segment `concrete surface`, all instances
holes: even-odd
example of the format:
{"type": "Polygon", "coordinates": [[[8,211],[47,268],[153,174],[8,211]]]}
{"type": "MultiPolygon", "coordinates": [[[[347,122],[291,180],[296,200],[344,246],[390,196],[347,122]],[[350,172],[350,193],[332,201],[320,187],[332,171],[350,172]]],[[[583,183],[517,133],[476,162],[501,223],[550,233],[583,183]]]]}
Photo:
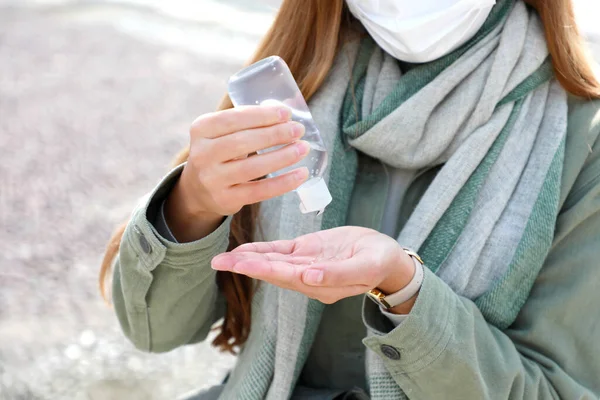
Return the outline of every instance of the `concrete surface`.
{"type": "Polygon", "coordinates": [[[275,4],[233,2],[196,1],[206,6],[205,19],[200,21],[201,7],[184,18],[167,6],[178,2],[26,1],[0,1],[0,399],[152,400],[171,399],[182,393],[219,382],[235,359],[220,354],[205,343],[158,355],[146,354],[135,350],[122,335],[112,311],[99,299],[96,276],[105,244],[114,226],[128,217],[137,199],[149,191],[167,170],[172,156],[187,143],[189,125],[199,114],[213,110],[224,91],[227,78],[240,67],[269,23],[275,4]],[[237,29],[230,15],[249,16],[245,26],[237,29]]]}

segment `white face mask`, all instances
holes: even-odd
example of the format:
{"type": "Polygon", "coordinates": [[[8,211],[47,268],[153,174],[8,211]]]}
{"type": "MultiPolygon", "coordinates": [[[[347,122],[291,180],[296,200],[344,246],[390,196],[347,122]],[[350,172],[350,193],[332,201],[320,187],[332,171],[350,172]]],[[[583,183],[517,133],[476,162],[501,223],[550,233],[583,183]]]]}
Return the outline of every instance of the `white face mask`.
{"type": "Polygon", "coordinates": [[[496,0],[345,0],[352,13],[363,25],[381,48],[397,59],[409,62],[421,63],[431,61],[448,54],[472,38],[481,27],[487,18],[496,0]]]}

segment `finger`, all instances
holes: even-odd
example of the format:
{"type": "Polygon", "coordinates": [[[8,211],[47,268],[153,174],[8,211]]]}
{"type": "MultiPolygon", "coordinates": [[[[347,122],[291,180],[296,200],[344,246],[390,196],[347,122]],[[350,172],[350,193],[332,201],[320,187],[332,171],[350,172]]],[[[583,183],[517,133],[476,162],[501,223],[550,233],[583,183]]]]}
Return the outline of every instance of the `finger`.
{"type": "Polygon", "coordinates": [[[215,159],[223,161],[228,161],[245,156],[249,154],[275,146],[288,144],[299,139],[304,135],[305,129],[301,123],[290,121],[291,122],[282,123],[263,128],[249,129],[233,133],[216,139],[211,145],[215,149],[213,151],[215,159]]]}
{"type": "Polygon", "coordinates": [[[308,142],[304,141],[298,141],[283,148],[247,158],[242,160],[235,160],[224,163],[221,167],[220,173],[228,183],[233,184],[245,183],[293,165],[297,163],[307,156],[310,150],[310,146],[308,142]]]}
{"type": "Polygon", "coordinates": [[[215,270],[224,271],[228,271],[245,275],[255,279],[267,281],[276,285],[288,288],[299,288],[303,285],[301,279],[301,273],[307,267],[291,264],[284,261],[270,261],[265,259],[264,256],[257,257],[257,255],[246,257],[235,257],[235,255],[224,255],[218,256],[213,259],[211,265],[215,270]]]}
{"type": "MultiPolygon", "coordinates": [[[[285,261],[273,260],[267,260],[266,255],[271,253],[262,254],[254,253],[225,253],[214,258],[212,262],[213,269],[224,271],[228,271],[245,275],[255,279],[265,281],[280,287],[297,291],[328,304],[334,303],[340,299],[365,293],[369,288],[364,285],[352,285],[341,287],[317,287],[305,285],[302,281],[303,272],[306,271],[307,265],[296,265],[285,261]]],[[[274,257],[283,259],[286,256],[276,253],[274,257]]]]}
{"type": "Polygon", "coordinates": [[[369,286],[373,282],[377,280],[377,269],[376,264],[372,261],[360,256],[355,256],[344,260],[320,262],[313,264],[303,272],[302,280],[306,285],[324,287],[339,287],[357,285],[369,286]]]}
{"type": "Polygon", "coordinates": [[[274,177],[246,183],[233,186],[229,191],[230,195],[238,199],[244,199],[244,204],[252,204],[267,200],[284,194],[296,189],[308,179],[308,170],[305,166],[287,173],[274,177]]]}
{"type": "Polygon", "coordinates": [[[265,253],[269,253],[290,254],[294,252],[296,245],[296,241],[292,240],[279,240],[279,241],[247,243],[239,246],[231,251],[234,252],[244,252],[265,253]]]}
{"type": "Polygon", "coordinates": [[[190,131],[191,135],[197,135],[207,138],[215,138],[235,132],[243,130],[269,126],[289,121],[291,117],[291,112],[289,108],[284,106],[244,106],[202,115],[192,123],[190,131]]]}
{"type": "Polygon", "coordinates": [[[275,252],[269,253],[258,253],[250,251],[237,252],[227,252],[214,257],[212,265],[220,270],[233,271],[234,265],[240,262],[251,260],[256,260],[266,262],[283,262],[291,265],[302,266],[306,268],[312,264],[314,260],[314,256],[300,256],[288,254],[283,254],[275,252]]]}

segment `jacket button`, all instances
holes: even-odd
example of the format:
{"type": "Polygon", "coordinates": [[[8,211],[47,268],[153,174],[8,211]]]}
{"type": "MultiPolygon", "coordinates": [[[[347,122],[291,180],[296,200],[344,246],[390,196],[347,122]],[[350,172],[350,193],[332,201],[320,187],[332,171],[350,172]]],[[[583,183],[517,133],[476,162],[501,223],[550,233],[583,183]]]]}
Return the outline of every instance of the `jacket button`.
{"type": "Polygon", "coordinates": [[[150,254],[152,251],[152,249],[149,243],[145,237],[146,236],[141,235],[139,238],[139,242],[142,249],[146,254],[150,254]]]}
{"type": "Polygon", "coordinates": [[[142,250],[145,254],[149,254],[152,252],[152,248],[150,244],[141,231],[137,225],[136,226],[135,224],[134,229],[138,235],[138,239],[140,246],[142,250]]]}
{"type": "Polygon", "coordinates": [[[400,360],[401,356],[400,352],[396,348],[389,345],[380,345],[380,349],[383,354],[388,358],[392,360],[400,360]]]}

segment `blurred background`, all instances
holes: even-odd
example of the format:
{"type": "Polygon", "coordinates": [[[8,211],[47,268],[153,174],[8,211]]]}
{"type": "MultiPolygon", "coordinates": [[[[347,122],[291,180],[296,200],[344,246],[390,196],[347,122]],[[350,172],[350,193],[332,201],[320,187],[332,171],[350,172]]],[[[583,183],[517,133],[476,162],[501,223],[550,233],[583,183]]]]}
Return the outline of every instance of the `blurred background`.
{"type": "MultiPolygon", "coordinates": [[[[158,355],[141,353],[124,339],[112,310],[103,303],[97,289],[97,273],[106,242],[115,225],[126,219],[138,199],[150,190],[167,170],[173,155],[188,143],[188,126],[198,115],[213,110],[224,92],[228,76],[241,67],[269,26],[280,0],[0,0],[0,399],[152,400],[168,399],[220,381],[235,358],[218,353],[205,343],[158,355]]],[[[581,26],[591,40],[599,44],[600,6],[596,0],[576,0],[581,26]]]]}
{"type": "Polygon", "coordinates": [[[139,198],[151,189],[168,170],[173,155],[188,143],[188,126],[200,114],[214,110],[225,89],[228,77],[242,66],[271,22],[279,1],[92,0],[0,0],[0,399],[52,399],[135,400],[172,399],[186,391],[220,382],[234,357],[219,354],[206,343],[159,355],[145,354],[134,349],[123,336],[112,310],[103,303],[97,289],[98,269],[106,241],[117,224],[126,219],[139,198]]]}

